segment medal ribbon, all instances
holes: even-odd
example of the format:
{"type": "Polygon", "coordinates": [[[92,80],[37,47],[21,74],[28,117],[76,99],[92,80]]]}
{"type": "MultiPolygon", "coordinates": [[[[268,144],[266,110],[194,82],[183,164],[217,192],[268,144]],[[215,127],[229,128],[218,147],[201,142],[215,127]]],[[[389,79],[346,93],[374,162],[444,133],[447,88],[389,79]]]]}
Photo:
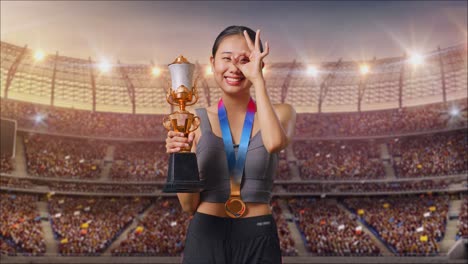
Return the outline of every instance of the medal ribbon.
{"type": "Polygon", "coordinates": [[[222,133],[222,137],[224,142],[224,146],[227,157],[228,165],[231,178],[231,195],[235,195],[240,196],[240,186],[244,169],[247,151],[252,131],[256,106],[252,98],[250,98],[247,108],[247,110],[245,118],[236,161],[236,156],[234,150],[232,136],[226,110],[221,98],[218,104],[218,116],[222,133]]]}

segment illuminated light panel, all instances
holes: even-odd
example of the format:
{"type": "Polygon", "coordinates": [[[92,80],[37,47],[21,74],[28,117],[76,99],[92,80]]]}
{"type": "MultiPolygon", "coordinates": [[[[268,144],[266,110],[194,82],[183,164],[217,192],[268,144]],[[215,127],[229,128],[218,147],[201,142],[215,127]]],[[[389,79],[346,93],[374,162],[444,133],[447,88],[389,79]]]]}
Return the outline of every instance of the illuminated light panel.
{"type": "Polygon", "coordinates": [[[205,75],[212,75],[213,73],[211,67],[212,66],[207,66],[205,70],[205,75]]]}
{"type": "Polygon", "coordinates": [[[161,70],[159,68],[155,67],[153,67],[151,72],[153,72],[151,73],[155,76],[159,76],[161,72],[161,70]]]}
{"type": "Polygon", "coordinates": [[[418,66],[416,65],[420,65],[423,64],[424,60],[423,56],[417,53],[415,53],[411,55],[409,61],[412,64],[418,66]]]}
{"type": "Polygon", "coordinates": [[[37,50],[34,55],[34,59],[37,61],[40,61],[44,59],[45,55],[43,51],[39,50],[37,50]]]}
{"type": "Polygon", "coordinates": [[[316,66],[311,65],[309,66],[308,66],[307,70],[307,74],[314,77],[318,76],[318,70],[316,66]]]}
{"type": "Polygon", "coordinates": [[[105,73],[110,71],[111,67],[111,65],[106,61],[102,61],[99,65],[99,67],[100,71],[105,73]]]}
{"type": "Polygon", "coordinates": [[[370,68],[368,65],[364,64],[360,66],[360,72],[362,75],[366,75],[368,72],[369,74],[370,68]]]}
{"type": "Polygon", "coordinates": [[[46,117],[42,116],[44,115],[38,114],[34,117],[34,120],[36,124],[41,123],[44,119],[46,117]]]}
{"type": "Polygon", "coordinates": [[[460,115],[460,110],[458,108],[454,107],[449,111],[451,112],[449,112],[451,116],[456,117],[460,115]]]}

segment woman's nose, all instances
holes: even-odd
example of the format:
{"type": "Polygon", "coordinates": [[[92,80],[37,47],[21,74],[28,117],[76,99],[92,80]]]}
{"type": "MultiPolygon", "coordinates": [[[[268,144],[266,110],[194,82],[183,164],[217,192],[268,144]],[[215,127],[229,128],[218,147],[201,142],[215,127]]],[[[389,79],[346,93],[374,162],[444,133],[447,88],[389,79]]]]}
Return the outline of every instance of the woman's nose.
{"type": "Polygon", "coordinates": [[[228,67],[229,72],[234,73],[241,73],[240,69],[235,65],[234,61],[231,61],[229,65],[229,69],[228,67]]]}

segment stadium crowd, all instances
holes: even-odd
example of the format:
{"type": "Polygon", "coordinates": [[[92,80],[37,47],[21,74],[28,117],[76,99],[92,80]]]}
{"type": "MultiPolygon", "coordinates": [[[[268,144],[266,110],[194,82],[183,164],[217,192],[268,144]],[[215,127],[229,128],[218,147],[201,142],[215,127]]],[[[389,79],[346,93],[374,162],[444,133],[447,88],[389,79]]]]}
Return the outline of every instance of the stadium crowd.
{"type": "MultiPolygon", "coordinates": [[[[321,194],[326,193],[330,194],[349,193],[393,192],[397,193],[404,191],[417,191],[421,192],[439,190],[447,190],[451,183],[458,183],[460,180],[455,178],[450,180],[417,180],[397,182],[363,182],[345,183],[331,182],[309,183],[302,183],[274,184],[273,193],[314,193],[321,194]]],[[[41,180],[42,179],[33,180],[4,176],[0,176],[0,187],[9,188],[32,189],[36,186],[47,186],[49,191],[66,192],[93,193],[136,194],[153,194],[161,190],[161,186],[156,183],[152,184],[145,183],[139,184],[96,183],[76,182],[65,182],[41,180]]]]}
{"type": "Polygon", "coordinates": [[[40,222],[39,214],[36,207],[36,203],[39,198],[35,195],[10,193],[0,192],[0,241],[2,241],[0,247],[2,252],[5,251],[9,254],[15,252],[27,255],[39,256],[44,254],[46,252],[46,248],[43,231],[40,222]]]}
{"type": "Polygon", "coordinates": [[[10,157],[5,155],[1,155],[0,158],[0,173],[11,173],[14,169],[13,161],[10,157]]]}
{"type": "Polygon", "coordinates": [[[16,256],[17,254],[17,249],[11,245],[10,244],[10,243],[6,241],[2,238],[0,236],[0,255],[16,256]]]}
{"type": "Polygon", "coordinates": [[[288,161],[280,159],[279,159],[277,171],[274,179],[277,180],[289,180],[292,178],[292,174],[290,173],[288,161]]]}
{"type": "Polygon", "coordinates": [[[37,135],[25,135],[24,139],[27,167],[28,172],[31,176],[52,177],[79,179],[94,179],[98,178],[101,171],[100,164],[105,154],[106,148],[106,143],[101,141],[81,139],[49,136],[36,134],[37,135]]]}
{"type": "Polygon", "coordinates": [[[0,179],[0,186],[3,187],[17,188],[30,189],[34,186],[33,182],[29,180],[25,179],[16,178],[12,177],[1,176],[0,179]]]}
{"type": "Polygon", "coordinates": [[[117,143],[114,154],[114,162],[110,172],[110,178],[114,181],[144,181],[163,180],[167,178],[168,160],[169,156],[165,151],[165,144],[153,142],[135,142],[133,143],[117,143]]]}
{"type": "Polygon", "coordinates": [[[140,114],[136,115],[120,113],[112,113],[96,112],[66,108],[55,107],[12,100],[2,98],[0,101],[2,110],[0,116],[17,120],[19,128],[38,130],[45,128],[51,133],[57,133],[86,136],[127,138],[150,138],[159,137],[167,132],[162,125],[163,115],[146,115],[140,114]]]}
{"type": "Polygon", "coordinates": [[[431,180],[423,180],[421,181],[395,182],[366,182],[344,183],[331,182],[325,183],[317,183],[283,184],[283,189],[291,193],[306,193],[310,192],[315,193],[356,193],[379,192],[390,192],[413,191],[443,190],[448,188],[448,182],[444,180],[437,181],[431,180]]]}
{"type": "Polygon", "coordinates": [[[300,184],[284,184],[283,186],[284,190],[287,190],[287,192],[294,193],[308,192],[319,193],[327,193],[332,192],[332,190],[334,186],[331,184],[322,183],[312,184],[308,184],[302,183],[300,184]]]}
{"type": "Polygon", "coordinates": [[[346,192],[351,193],[376,192],[390,192],[413,191],[419,191],[442,190],[448,188],[448,183],[443,180],[439,181],[429,180],[424,180],[420,181],[400,182],[390,182],[368,183],[337,184],[335,184],[335,192],[342,193],[346,192]]]}
{"type": "Polygon", "coordinates": [[[89,183],[79,183],[57,182],[52,182],[48,184],[49,190],[54,191],[70,192],[93,193],[103,193],[126,194],[136,194],[134,195],[143,194],[150,194],[155,192],[159,189],[156,185],[144,184],[136,185],[138,184],[109,184],[101,183],[103,184],[89,183]]]}
{"type": "Polygon", "coordinates": [[[394,197],[380,198],[349,198],[344,200],[343,203],[359,215],[375,232],[383,241],[393,249],[396,254],[404,256],[417,255],[436,255],[439,251],[439,247],[437,243],[444,237],[446,225],[449,201],[447,196],[434,196],[421,194],[420,196],[394,197]]]}
{"type": "Polygon", "coordinates": [[[445,105],[441,103],[432,104],[421,106],[387,110],[372,111],[357,113],[335,113],[309,114],[298,114],[296,125],[296,134],[300,136],[321,137],[340,137],[363,136],[391,135],[423,131],[430,131],[456,127],[467,127],[466,119],[454,117],[450,117],[450,113],[455,105],[459,109],[466,109],[467,105],[466,99],[450,102],[445,105]]]}
{"type": "Polygon", "coordinates": [[[467,147],[468,141],[466,129],[454,132],[438,134],[434,134],[415,137],[397,138],[389,142],[389,148],[395,159],[394,163],[396,172],[399,177],[414,177],[441,176],[468,172],[468,156],[467,147]]]}
{"type": "Polygon", "coordinates": [[[372,240],[369,234],[363,232],[362,227],[359,227],[356,222],[356,216],[347,213],[342,210],[336,205],[327,200],[317,200],[313,198],[293,198],[288,201],[290,208],[294,215],[299,229],[305,238],[306,246],[314,255],[321,256],[375,256],[380,255],[380,250],[372,240]]]}
{"type": "Polygon", "coordinates": [[[150,199],[144,198],[106,198],[74,197],[58,196],[52,195],[49,199],[49,211],[51,218],[51,222],[54,233],[59,242],[59,253],[62,255],[79,256],[98,255],[106,250],[106,249],[134,219],[140,213],[150,205],[150,199]]]}
{"type": "Polygon", "coordinates": [[[462,206],[459,214],[458,221],[458,231],[456,237],[456,241],[460,238],[468,238],[468,196],[465,196],[463,200],[462,206]]]}
{"type": "MultiPolygon", "coordinates": [[[[464,99],[445,104],[441,103],[398,109],[372,111],[357,113],[298,114],[296,125],[296,132],[297,136],[325,137],[371,136],[380,135],[391,135],[414,132],[437,130],[456,127],[467,127],[466,120],[450,116],[449,112],[455,104],[458,109],[466,109],[467,103],[464,99]]],[[[83,110],[70,109],[29,103],[7,99],[1,99],[2,117],[16,119],[20,128],[33,129],[47,128],[51,132],[88,136],[131,138],[153,138],[165,135],[166,131],[162,125],[163,115],[153,115],[94,112],[83,110]]]]}
{"type": "Polygon", "coordinates": [[[277,227],[279,239],[280,241],[280,245],[282,256],[298,256],[298,251],[295,246],[295,242],[292,236],[283,212],[279,204],[279,198],[273,198],[271,204],[273,217],[274,217],[277,227]]]}
{"type": "Polygon", "coordinates": [[[296,141],[293,146],[295,154],[299,160],[301,178],[307,180],[313,179],[332,180],[369,179],[374,179],[383,178],[385,174],[384,168],[382,162],[379,158],[378,145],[374,143],[366,141],[348,141],[344,142],[334,141],[321,141],[315,142],[305,141],[296,141]]]}
{"type": "Polygon", "coordinates": [[[149,210],[149,211],[143,219],[137,219],[135,228],[127,234],[127,238],[116,247],[111,250],[113,255],[122,256],[133,256],[137,255],[152,256],[179,256],[183,250],[186,232],[189,222],[189,218],[188,214],[183,213],[177,199],[171,198],[159,198],[149,210]]]}

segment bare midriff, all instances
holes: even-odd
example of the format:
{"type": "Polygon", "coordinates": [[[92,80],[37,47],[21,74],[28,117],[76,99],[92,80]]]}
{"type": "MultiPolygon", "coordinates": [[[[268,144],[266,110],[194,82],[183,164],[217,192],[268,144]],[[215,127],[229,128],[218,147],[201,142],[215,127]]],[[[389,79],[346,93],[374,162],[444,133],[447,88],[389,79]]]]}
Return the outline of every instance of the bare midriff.
{"type": "MultiPolygon", "coordinates": [[[[201,202],[197,208],[197,212],[211,215],[221,217],[229,217],[225,211],[225,204],[223,203],[201,202]]],[[[269,204],[261,203],[246,203],[246,213],[242,218],[252,217],[271,214],[271,210],[269,204]]]]}

